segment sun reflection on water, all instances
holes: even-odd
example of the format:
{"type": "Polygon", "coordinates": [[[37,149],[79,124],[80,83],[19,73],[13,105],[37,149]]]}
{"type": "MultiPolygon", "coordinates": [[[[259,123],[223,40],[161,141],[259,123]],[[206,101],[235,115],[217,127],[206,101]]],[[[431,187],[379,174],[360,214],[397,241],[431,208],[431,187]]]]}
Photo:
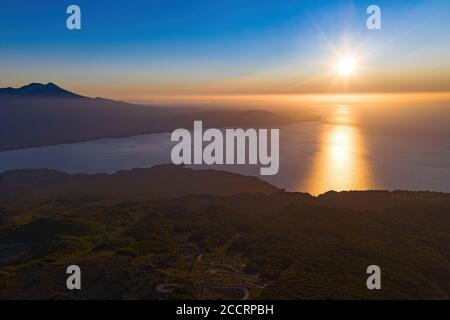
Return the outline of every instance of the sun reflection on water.
{"type": "Polygon", "coordinates": [[[331,190],[339,191],[346,190],[360,190],[369,189],[371,182],[368,166],[363,154],[364,148],[363,140],[358,128],[351,125],[352,116],[350,107],[345,106],[338,106],[334,111],[330,122],[323,125],[322,132],[320,133],[318,150],[312,160],[311,172],[305,182],[304,190],[316,195],[331,190]]]}

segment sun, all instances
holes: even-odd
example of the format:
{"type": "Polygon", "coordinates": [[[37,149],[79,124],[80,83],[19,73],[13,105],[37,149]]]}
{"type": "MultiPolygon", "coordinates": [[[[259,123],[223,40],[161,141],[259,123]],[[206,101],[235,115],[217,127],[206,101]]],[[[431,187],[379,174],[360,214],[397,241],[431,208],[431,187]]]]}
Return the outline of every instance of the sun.
{"type": "Polygon", "coordinates": [[[354,73],[357,66],[356,60],[354,58],[350,57],[346,57],[339,60],[336,67],[336,72],[341,76],[343,76],[347,77],[354,73]]]}

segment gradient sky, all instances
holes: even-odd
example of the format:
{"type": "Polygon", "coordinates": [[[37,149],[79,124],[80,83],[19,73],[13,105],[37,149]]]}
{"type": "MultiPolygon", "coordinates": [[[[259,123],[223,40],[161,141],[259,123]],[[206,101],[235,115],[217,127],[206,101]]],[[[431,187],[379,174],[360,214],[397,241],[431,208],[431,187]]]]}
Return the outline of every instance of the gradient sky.
{"type": "Polygon", "coordinates": [[[407,1],[319,1],[262,0],[152,1],[77,0],[41,1],[2,0],[0,10],[0,87],[21,85],[31,82],[54,82],[68,89],[87,95],[136,100],[158,95],[318,93],[341,92],[391,92],[450,91],[450,1],[437,0],[407,1]],[[346,82],[335,78],[336,55],[342,55],[346,52],[357,54],[361,61],[357,73],[346,82]],[[82,31],[69,31],[66,27],[66,7],[71,4],[78,4],[82,11],[82,31]],[[366,7],[371,4],[378,4],[382,10],[382,30],[370,31],[366,29],[366,7]]]}

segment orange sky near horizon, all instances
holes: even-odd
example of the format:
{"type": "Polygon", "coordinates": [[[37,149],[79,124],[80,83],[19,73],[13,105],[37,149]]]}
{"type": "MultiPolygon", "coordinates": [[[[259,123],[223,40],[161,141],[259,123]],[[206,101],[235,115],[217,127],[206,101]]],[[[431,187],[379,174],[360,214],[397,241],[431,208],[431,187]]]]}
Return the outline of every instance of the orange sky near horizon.
{"type": "Polygon", "coordinates": [[[243,95],[152,95],[136,99],[128,99],[129,102],[140,104],[160,104],[175,105],[179,106],[197,104],[201,106],[225,105],[228,107],[236,106],[238,108],[244,106],[249,108],[254,107],[283,107],[312,106],[334,104],[388,104],[394,105],[399,104],[405,105],[406,104],[415,105],[422,104],[446,104],[450,103],[450,92],[415,92],[413,93],[369,93],[347,94],[275,94],[243,95]]]}

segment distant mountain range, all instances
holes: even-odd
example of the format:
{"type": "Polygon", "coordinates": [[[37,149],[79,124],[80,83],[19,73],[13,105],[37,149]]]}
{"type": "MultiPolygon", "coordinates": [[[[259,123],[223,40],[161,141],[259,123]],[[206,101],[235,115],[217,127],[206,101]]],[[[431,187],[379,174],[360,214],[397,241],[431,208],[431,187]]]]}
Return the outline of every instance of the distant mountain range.
{"type": "Polygon", "coordinates": [[[10,88],[12,87],[4,88],[0,88],[0,97],[4,97],[15,98],[19,97],[24,98],[87,98],[63,89],[53,83],[50,82],[46,84],[36,83],[31,83],[27,85],[23,86],[19,88],[10,88]]]}
{"type": "Polygon", "coordinates": [[[301,121],[318,119],[313,115],[306,115],[302,117],[292,118],[261,110],[245,111],[230,111],[212,110],[201,112],[197,109],[187,108],[144,106],[100,98],[90,98],[65,90],[53,83],[41,84],[36,82],[19,88],[6,88],[0,89],[0,151],[57,144],[78,142],[104,138],[115,138],[161,132],[168,132],[180,127],[191,128],[193,120],[203,120],[205,127],[243,127],[276,126],[301,121]]]}
{"type": "Polygon", "coordinates": [[[230,195],[241,193],[262,193],[266,194],[281,191],[281,190],[255,177],[249,177],[223,171],[207,170],[195,170],[169,164],[167,165],[159,165],[149,168],[140,168],[127,171],[120,171],[114,174],[97,174],[93,175],[81,174],[67,174],[59,171],[43,169],[13,170],[0,174],[0,201],[32,200],[54,198],[67,198],[75,199],[89,197],[104,199],[143,200],[157,198],[169,198],[192,194],[201,194],[230,195]]]}

